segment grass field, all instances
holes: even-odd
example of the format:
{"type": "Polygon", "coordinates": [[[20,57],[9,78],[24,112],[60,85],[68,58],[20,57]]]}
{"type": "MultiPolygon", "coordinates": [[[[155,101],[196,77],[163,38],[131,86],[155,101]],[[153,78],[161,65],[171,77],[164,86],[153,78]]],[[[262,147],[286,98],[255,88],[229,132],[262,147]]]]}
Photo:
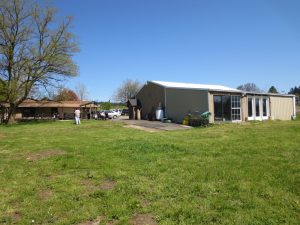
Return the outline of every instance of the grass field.
{"type": "Polygon", "coordinates": [[[273,121],[215,125],[211,127],[177,131],[152,133],[123,127],[122,123],[107,121],[85,121],[78,127],[67,121],[63,122],[31,123],[8,126],[0,126],[0,224],[98,224],[183,224],[300,224],[300,120],[292,121],[273,121]]]}

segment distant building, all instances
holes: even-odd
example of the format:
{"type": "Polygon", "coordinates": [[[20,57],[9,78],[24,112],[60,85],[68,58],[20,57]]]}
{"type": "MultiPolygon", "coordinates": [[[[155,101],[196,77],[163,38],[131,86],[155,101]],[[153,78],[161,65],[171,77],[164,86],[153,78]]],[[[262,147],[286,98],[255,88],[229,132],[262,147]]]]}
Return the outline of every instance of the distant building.
{"type": "MultiPolygon", "coordinates": [[[[16,112],[15,119],[50,119],[54,118],[59,119],[74,119],[74,112],[76,108],[80,108],[81,112],[81,118],[91,118],[97,110],[98,105],[95,104],[95,102],[83,101],[42,101],[30,99],[27,99],[21,103],[18,107],[16,112]]],[[[5,103],[0,103],[1,107],[7,110],[10,104],[5,103]]],[[[3,117],[7,117],[7,113],[4,113],[3,117]]]]}

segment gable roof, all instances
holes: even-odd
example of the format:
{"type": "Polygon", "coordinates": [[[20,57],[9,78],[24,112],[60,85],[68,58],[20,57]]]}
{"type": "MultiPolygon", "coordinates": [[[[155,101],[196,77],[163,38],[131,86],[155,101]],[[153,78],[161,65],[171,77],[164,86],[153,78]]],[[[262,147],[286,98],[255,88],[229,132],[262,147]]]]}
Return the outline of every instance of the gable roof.
{"type": "Polygon", "coordinates": [[[205,90],[212,91],[220,91],[233,92],[237,92],[241,93],[243,91],[236,89],[234,89],[229,87],[218,85],[197,84],[187,83],[170,82],[162,81],[148,81],[148,82],[156,84],[162,86],[166,88],[170,88],[189,89],[205,90]]]}

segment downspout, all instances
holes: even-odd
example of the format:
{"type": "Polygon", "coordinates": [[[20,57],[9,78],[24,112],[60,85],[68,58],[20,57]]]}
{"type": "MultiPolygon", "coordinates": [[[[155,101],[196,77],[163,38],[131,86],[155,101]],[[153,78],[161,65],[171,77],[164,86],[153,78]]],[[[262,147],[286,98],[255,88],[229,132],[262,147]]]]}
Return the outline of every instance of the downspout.
{"type": "Polygon", "coordinates": [[[292,119],[296,119],[296,99],[294,94],[293,99],[293,115],[292,119]]]}
{"type": "Polygon", "coordinates": [[[167,118],[167,104],[166,91],[167,88],[165,86],[164,91],[165,104],[164,117],[167,118]]]}
{"type": "Polygon", "coordinates": [[[208,111],[209,113],[210,111],[211,115],[209,118],[209,122],[212,122],[211,116],[212,116],[212,112],[209,110],[211,110],[210,107],[211,109],[210,104],[210,98],[211,100],[210,96],[210,92],[208,91],[207,90],[208,104],[208,111]]]}

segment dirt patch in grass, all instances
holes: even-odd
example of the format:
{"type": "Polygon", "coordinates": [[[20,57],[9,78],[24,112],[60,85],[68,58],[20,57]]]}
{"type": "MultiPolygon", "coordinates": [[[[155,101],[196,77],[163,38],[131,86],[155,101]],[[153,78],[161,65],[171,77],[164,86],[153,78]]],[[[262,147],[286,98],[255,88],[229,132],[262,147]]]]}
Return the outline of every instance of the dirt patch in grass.
{"type": "Polygon", "coordinates": [[[106,225],[113,225],[117,224],[118,220],[114,219],[112,220],[107,222],[106,225]]]}
{"type": "Polygon", "coordinates": [[[58,156],[66,154],[66,152],[62,150],[56,149],[46,149],[48,150],[43,150],[38,152],[30,153],[26,156],[26,159],[29,161],[36,161],[46,159],[51,157],[58,156]]]}
{"type": "Polygon", "coordinates": [[[162,130],[157,129],[153,128],[143,127],[144,126],[130,125],[126,125],[123,127],[128,128],[132,128],[145,131],[148,132],[154,133],[155,132],[161,132],[162,130]]]}
{"type": "Polygon", "coordinates": [[[91,179],[85,179],[81,181],[80,184],[85,187],[86,191],[86,194],[89,195],[89,194],[94,192],[100,189],[99,187],[99,183],[98,186],[95,181],[91,179]]]}
{"type": "Polygon", "coordinates": [[[90,193],[99,190],[113,190],[117,183],[116,181],[107,179],[103,181],[99,184],[99,183],[92,179],[86,179],[81,182],[81,183],[86,189],[88,193],[90,193]]]}
{"type": "Polygon", "coordinates": [[[105,180],[100,184],[100,188],[103,190],[111,190],[116,186],[117,182],[112,180],[105,180]]]}
{"type": "Polygon", "coordinates": [[[80,223],[77,225],[99,225],[101,221],[102,221],[104,217],[102,216],[98,216],[96,219],[87,221],[85,222],[80,223]]]}
{"type": "Polygon", "coordinates": [[[11,216],[12,224],[16,224],[21,220],[22,216],[20,212],[19,211],[15,211],[13,212],[12,212],[11,216]]]}
{"type": "Polygon", "coordinates": [[[50,190],[42,190],[38,192],[38,195],[40,199],[46,201],[50,199],[53,195],[53,192],[50,190]]]}
{"type": "Polygon", "coordinates": [[[135,215],[130,221],[130,224],[135,225],[157,225],[156,221],[155,220],[153,215],[151,214],[139,214],[135,215]]]}

